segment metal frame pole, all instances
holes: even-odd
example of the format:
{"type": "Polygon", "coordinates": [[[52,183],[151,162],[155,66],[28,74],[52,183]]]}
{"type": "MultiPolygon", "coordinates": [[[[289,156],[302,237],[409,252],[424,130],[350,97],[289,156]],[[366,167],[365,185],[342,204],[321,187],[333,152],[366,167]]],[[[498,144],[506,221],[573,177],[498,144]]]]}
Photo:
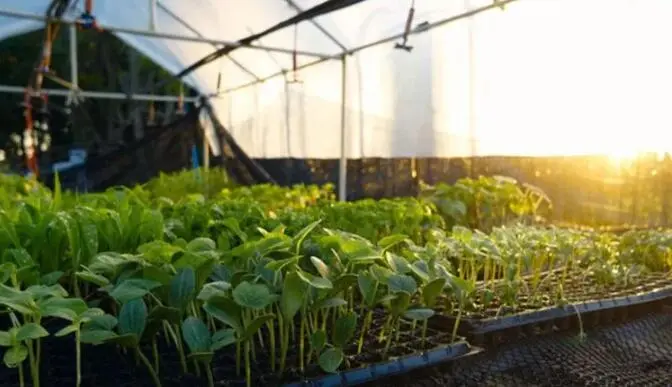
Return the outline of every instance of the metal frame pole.
{"type": "MultiPolygon", "coordinates": [[[[115,92],[80,91],[79,91],[74,91],[75,95],[79,97],[119,100],[148,101],[173,102],[177,102],[180,96],[164,95],[136,94],[130,94],[115,92]]],[[[66,89],[41,89],[41,92],[50,96],[60,96],[67,97],[72,95],[73,91],[66,89]]],[[[0,92],[20,94],[25,94],[27,90],[22,86],[18,86],[0,85],[0,92]]],[[[199,99],[195,97],[185,97],[183,101],[191,103],[197,102],[199,99]]]]}
{"type": "MultiPolygon", "coordinates": [[[[126,28],[104,25],[100,25],[101,29],[112,32],[157,38],[180,41],[216,44],[234,47],[242,47],[248,49],[262,50],[282,53],[292,55],[295,53],[298,55],[319,58],[335,58],[333,54],[320,53],[276,47],[272,47],[257,45],[242,45],[238,42],[206,38],[202,37],[163,33],[138,29],[126,28]]],[[[0,9],[0,16],[3,16],[44,22],[48,19],[45,16],[29,13],[0,9]]],[[[78,20],[62,18],[59,22],[67,25],[78,24],[78,20]]]]}
{"type": "MultiPolygon", "coordinates": [[[[484,12],[510,4],[520,0],[500,0],[498,2],[471,10],[454,16],[449,17],[428,25],[423,28],[411,30],[409,34],[412,35],[428,31],[447,24],[477,15],[484,12]]],[[[346,55],[352,55],[358,52],[380,45],[392,42],[405,36],[405,32],[404,32],[355,48],[342,53],[346,55]]],[[[226,90],[219,94],[232,92],[256,85],[257,83],[264,82],[284,74],[284,70],[262,78],[260,82],[252,82],[244,84],[226,90]]],[[[340,56],[324,57],[302,65],[297,68],[297,70],[303,69],[314,66],[329,60],[341,58],[340,56]]]]}
{"type": "Polygon", "coordinates": [[[347,142],[348,138],[347,133],[346,112],[347,106],[346,107],[347,99],[347,55],[344,54],[341,58],[342,68],[342,81],[341,122],[340,145],[339,175],[338,190],[338,200],[343,202],[347,200],[347,142]]]}
{"type": "MultiPolygon", "coordinates": [[[[71,25],[69,28],[69,41],[70,63],[70,83],[77,88],[79,87],[78,80],[78,61],[77,38],[77,30],[75,25],[71,25]]],[[[73,101],[73,92],[69,93],[66,105],[70,105],[73,101]]]]}
{"type": "Polygon", "coordinates": [[[149,30],[153,32],[157,31],[157,0],[149,0],[149,7],[150,15],[149,26],[149,30]]]}

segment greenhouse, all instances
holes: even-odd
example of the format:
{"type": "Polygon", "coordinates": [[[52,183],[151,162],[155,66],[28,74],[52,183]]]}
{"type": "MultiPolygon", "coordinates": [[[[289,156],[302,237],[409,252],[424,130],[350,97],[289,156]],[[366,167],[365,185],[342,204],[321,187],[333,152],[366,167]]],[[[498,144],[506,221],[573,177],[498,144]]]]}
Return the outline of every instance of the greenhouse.
{"type": "Polygon", "coordinates": [[[672,379],[672,150],[668,133],[672,120],[664,101],[672,88],[672,59],[666,38],[672,34],[672,2],[663,0],[0,0],[0,325],[0,385],[25,387],[200,386],[666,386],[672,379]]]}

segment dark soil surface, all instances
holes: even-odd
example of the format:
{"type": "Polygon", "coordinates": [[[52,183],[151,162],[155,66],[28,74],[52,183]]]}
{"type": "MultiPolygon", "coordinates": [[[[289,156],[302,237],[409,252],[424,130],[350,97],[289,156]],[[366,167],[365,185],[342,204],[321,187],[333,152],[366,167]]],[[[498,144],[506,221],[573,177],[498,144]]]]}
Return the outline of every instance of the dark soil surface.
{"type": "MultiPolygon", "coordinates": [[[[134,355],[114,346],[106,345],[94,346],[82,345],[82,387],[152,387],[153,383],[147,371],[141,363],[136,362],[134,355]]],[[[73,337],[56,338],[51,336],[42,341],[41,387],[71,387],[75,385],[75,346],[73,337]]],[[[295,340],[290,340],[295,347],[291,347],[287,360],[288,368],[281,378],[271,371],[268,350],[256,345],[256,361],[252,360],[253,386],[279,386],[286,383],[315,378],[324,375],[313,356],[312,365],[302,372],[296,368],[298,349],[295,340]]],[[[383,361],[384,342],[379,342],[379,335],[385,320],[384,311],[375,311],[372,327],[366,333],[362,352],[358,355],[356,343],[345,349],[347,357],[340,370],[354,369],[383,361]]],[[[198,387],[207,385],[202,368],[202,377],[191,374],[184,376],[182,372],[177,351],[161,337],[159,341],[160,365],[159,374],[163,387],[198,387]]],[[[429,329],[426,342],[421,341],[421,324],[417,324],[415,331],[411,331],[411,325],[404,326],[398,342],[393,342],[388,353],[388,358],[405,356],[452,343],[450,335],[429,329]]],[[[235,346],[230,346],[218,352],[213,361],[213,374],[217,386],[245,386],[244,371],[244,363],[239,377],[236,372],[235,346]]],[[[18,373],[16,369],[10,369],[0,366],[0,387],[19,387],[18,373]]],[[[52,334],[63,326],[60,321],[53,321],[45,326],[52,334]]],[[[143,353],[153,362],[151,348],[144,348],[143,353]]],[[[30,378],[26,363],[24,373],[26,380],[26,386],[30,385],[30,378]]],[[[194,374],[194,364],[189,362],[189,371],[194,374]]],[[[306,341],[306,354],[310,345],[306,341]]],[[[268,343],[268,336],[263,339],[268,343]]],[[[356,335],[359,337],[360,327],[356,335]]]]}

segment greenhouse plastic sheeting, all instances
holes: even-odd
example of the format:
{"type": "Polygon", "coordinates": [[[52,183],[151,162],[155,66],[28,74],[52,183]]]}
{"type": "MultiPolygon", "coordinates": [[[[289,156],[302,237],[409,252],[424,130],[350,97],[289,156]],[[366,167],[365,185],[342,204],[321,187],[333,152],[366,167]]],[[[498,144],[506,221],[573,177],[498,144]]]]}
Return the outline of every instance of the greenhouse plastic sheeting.
{"type": "MultiPolygon", "coordinates": [[[[672,3],[668,0],[520,0],[508,5],[409,38],[413,51],[394,50],[392,42],[349,56],[347,69],[346,156],[350,158],[393,157],[439,157],[497,155],[547,155],[646,150],[663,151],[672,121],[665,103],[672,87],[670,44],[672,3]]],[[[221,95],[213,101],[218,116],[247,153],[253,158],[337,158],[341,156],[341,66],[338,60],[330,60],[296,74],[301,83],[286,84],[281,76],[257,85],[221,95]]],[[[298,13],[283,0],[158,0],[157,27],[160,32],[192,36],[196,34],[170,15],[176,14],[204,37],[234,41],[263,30],[298,13]]],[[[402,32],[411,0],[367,0],[357,5],[315,19],[348,50],[402,32]]],[[[224,57],[188,75],[185,80],[204,94],[216,92],[218,73],[222,73],[222,92],[292,68],[292,55],[241,48],[230,54],[246,71],[224,57]]],[[[174,74],[213,51],[213,45],[119,34],[122,39],[174,74]]],[[[257,44],[338,56],[343,50],[309,21],[296,28],[290,27],[263,38],[257,44]]],[[[102,25],[148,30],[150,0],[95,0],[95,14],[102,25]]],[[[434,22],[489,4],[493,0],[416,0],[415,24],[434,22]]],[[[0,8],[43,15],[48,0],[0,0],[0,8]]],[[[0,38],[41,26],[38,22],[12,21],[0,17],[0,38]]],[[[304,11],[325,0],[293,0],[304,11]]],[[[299,66],[315,59],[298,55],[299,66]]]]}
{"type": "Polygon", "coordinates": [[[537,386],[541,387],[592,386],[630,386],[634,387],[653,386],[669,386],[672,380],[672,315],[658,314],[616,326],[588,331],[582,340],[575,334],[557,334],[535,339],[533,338],[481,353],[440,367],[412,373],[394,379],[381,380],[373,385],[378,387],[404,385],[411,387],[418,386],[477,386],[518,387],[537,386]]]}

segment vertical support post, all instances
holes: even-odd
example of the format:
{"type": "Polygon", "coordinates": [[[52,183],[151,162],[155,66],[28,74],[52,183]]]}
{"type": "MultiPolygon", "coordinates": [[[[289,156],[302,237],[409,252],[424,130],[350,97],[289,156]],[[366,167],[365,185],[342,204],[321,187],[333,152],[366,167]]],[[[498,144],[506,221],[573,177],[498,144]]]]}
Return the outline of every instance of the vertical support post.
{"type": "Polygon", "coordinates": [[[347,131],[346,118],[347,86],[347,55],[345,54],[341,57],[342,71],[342,90],[341,121],[340,152],[339,171],[338,194],[339,201],[347,201],[347,141],[348,137],[346,131],[347,131]]]}
{"type": "Polygon", "coordinates": [[[69,40],[70,62],[70,81],[74,86],[78,87],[78,62],[77,39],[77,30],[75,24],[69,26],[69,40]]]}
{"type": "MultiPolygon", "coordinates": [[[[474,47],[474,17],[470,16],[467,21],[468,47],[468,83],[469,92],[468,101],[468,126],[471,150],[470,165],[470,178],[476,178],[477,167],[476,162],[477,144],[476,129],[475,98],[474,94],[475,88],[475,79],[474,70],[475,66],[474,47]]],[[[464,2],[465,12],[469,12],[471,9],[471,0],[465,0],[464,2]]]]}
{"type": "Polygon", "coordinates": [[[156,33],[157,23],[156,11],[157,7],[157,0],[148,0],[149,2],[150,17],[149,24],[149,30],[156,33]]]}
{"type": "Polygon", "coordinates": [[[206,133],[204,131],[203,136],[203,166],[205,170],[209,170],[210,160],[210,144],[206,133]]]}

